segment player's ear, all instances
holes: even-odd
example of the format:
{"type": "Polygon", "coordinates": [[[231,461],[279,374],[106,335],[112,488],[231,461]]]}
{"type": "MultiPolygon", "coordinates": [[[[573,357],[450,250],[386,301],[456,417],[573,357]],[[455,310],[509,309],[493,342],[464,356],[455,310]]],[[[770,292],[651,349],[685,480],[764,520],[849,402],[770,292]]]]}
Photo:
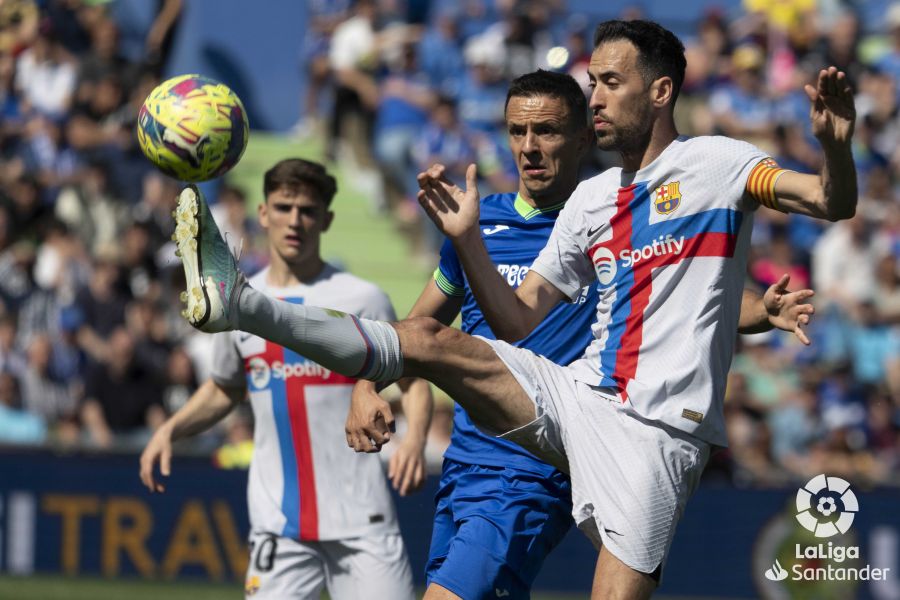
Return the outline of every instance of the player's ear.
{"type": "Polygon", "coordinates": [[[670,104],[674,99],[674,84],[671,78],[667,76],[663,76],[653,82],[650,87],[651,99],[655,108],[662,108],[670,104]]]}
{"type": "Polygon", "coordinates": [[[264,199],[258,206],[258,220],[261,227],[265,229],[268,228],[268,212],[267,199],[264,199]]]}
{"type": "Polygon", "coordinates": [[[330,227],[334,218],[334,212],[330,210],[326,210],[324,217],[323,223],[322,232],[326,232],[330,227]]]}

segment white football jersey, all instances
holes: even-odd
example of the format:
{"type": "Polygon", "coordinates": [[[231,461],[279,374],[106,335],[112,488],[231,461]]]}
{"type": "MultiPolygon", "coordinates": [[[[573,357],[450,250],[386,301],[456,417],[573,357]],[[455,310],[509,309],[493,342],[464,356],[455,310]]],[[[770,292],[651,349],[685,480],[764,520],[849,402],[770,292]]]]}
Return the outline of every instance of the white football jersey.
{"type": "MultiPolygon", "coordinates": [[[[357,453],[347,446],[344,425],[355,380],[333,372],[285,348],[251,334],[237,331],[219,334],[214,347],[212,379],[224,387],[247,386],[255,419],[254,452],[249,472],[248,495],[249,514],[252,529],[306,541],[343,539],[398,530],[392,499],[378,455],[357,453]]],[[[290,302],[336,309],[366,318],[393,321],[396,315],[387,296],[375,285],[328,265],[314,282],[280,289],[268,285],[266,268],[249,281],[259,291],[290,302]]]]}
{"type": "Polygon", "coordinates": [[[671,143],[655,161],[637,172],[628,173],[617,167],[580,184],[560,214],[551,237],[531,268],[573,300],[580,296],[585,285],[597,279],[601,289],[593,342],[572,366],[576,378],[592,386],[613,389],[628,409],[647,419],[662,422],[717,445],[727,445],[723,409],[726,379],[735,343],[754,211],[759,205],[758,196],[774,202],[771,189],[780,171],[762,151],[749,144],[724,137],[681,138],[671,143]],[[748,183],[751,173],[767,180],[763,187],[771,197],[762,196],[748,183]]]}

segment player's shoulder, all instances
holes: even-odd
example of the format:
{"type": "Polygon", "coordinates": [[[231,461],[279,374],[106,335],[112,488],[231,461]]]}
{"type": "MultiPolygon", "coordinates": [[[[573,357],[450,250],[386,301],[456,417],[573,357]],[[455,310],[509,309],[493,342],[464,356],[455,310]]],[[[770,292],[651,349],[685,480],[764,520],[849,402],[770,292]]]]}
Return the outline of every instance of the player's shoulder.
{"type": "Polygon", "coordinates": [[[323,275],[323,279],[327,279],[330,286],[335,286],[341,289],[345,296],[363,300],[372,299],[388,299],[387,295],[377,284],[342,269],[327,262],[323,275]]]}
{"type": "Polygon", "coordinates": [[[573,192],[567,205],[571,204],[573,205],[586,198],[595,197],[599,193],[604,193],[610,189],[618,189],[622,184],[622,168],[618,167],[612,167],[582,181],[578,184],[573,192]]]}
{"type": "Polygon", "coordinates": [[[719,135],[680,138],[676,143],[682,145],[682,152],[689,157],[700,160],[715,161],[722,160],[726,161],[764,154],[761,150],[749,142],[719,135]]]}
{"type": "Polygon", "coordinates": [[[263,290],[267,287],[267,283],[266,279],[269,269],[268,265],[250,276],[248,279],[249,284],[256,289],[263,290]]]}

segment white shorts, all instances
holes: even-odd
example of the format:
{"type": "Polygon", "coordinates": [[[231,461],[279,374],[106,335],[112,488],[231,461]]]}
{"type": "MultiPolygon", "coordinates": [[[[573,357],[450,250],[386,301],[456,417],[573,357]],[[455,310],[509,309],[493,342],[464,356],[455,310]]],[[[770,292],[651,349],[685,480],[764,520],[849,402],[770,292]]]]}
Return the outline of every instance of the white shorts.
{"type": "Polygon", "coordinates": [[[398,533],[331,541],[305,542],[261,532],[250,532],[250,558],[245,583],[245,598],[256,600],[318,600],[324,587],[333,600],[356,600],[367,597],[412,600],[414,596],[411,571],[402,538],[398,533]]]}
{"type": "Polygon", "coordinates": [[[695,490],[710,453],[709,444],[686,433],[658,422],[643,419],[611,394],[607,395],[575,379],[570,370],[530,351],[500,341],[484,340],[490,344],[535,404],[537,418],[529,424],[499,436],[522,446],[551,464],[568,469],[572,482],[573,516],[577,525],[596,546],[604,545],[616,557],[628,566],[640,572],[658,575],[672,541],[676,525],[689,498],[695,490]]]}

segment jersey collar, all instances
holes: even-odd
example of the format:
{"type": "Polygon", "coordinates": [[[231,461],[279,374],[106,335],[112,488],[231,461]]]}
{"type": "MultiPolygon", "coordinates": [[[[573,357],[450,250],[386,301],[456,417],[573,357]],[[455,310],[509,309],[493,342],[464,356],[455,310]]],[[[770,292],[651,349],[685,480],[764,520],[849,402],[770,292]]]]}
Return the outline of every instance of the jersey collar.
{"type": "Polygon", "coordinates": [[[532,207],[517,193],[514,203],[514,207],[517,213],[525,220],[529,220],[537,215],[550,213],[558,211],[565,205],[566,200],[554,205],[545,207],[532,207]]]}

